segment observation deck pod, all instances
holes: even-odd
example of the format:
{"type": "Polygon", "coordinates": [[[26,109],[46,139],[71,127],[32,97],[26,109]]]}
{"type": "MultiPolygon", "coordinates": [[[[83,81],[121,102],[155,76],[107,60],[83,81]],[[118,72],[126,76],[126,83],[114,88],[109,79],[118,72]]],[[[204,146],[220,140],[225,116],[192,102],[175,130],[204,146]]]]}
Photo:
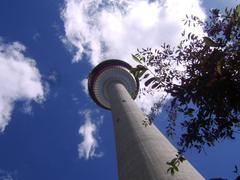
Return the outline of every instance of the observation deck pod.
{"type": "Polygon", "coordinates": [[[118,82],[123,84],[132,98],[132,99],[136,99],[139,89],[139,80],[133,76],[133,75],[130,71],[132,67],[127,63],[123,61],[115,59],[111,59],[104,61],[96,66],[89,75],[88,80],[88,90],[91,97],[96,103],[97,104],[103,108],[107,109],[111,109],[111,108],[107,91],[110,84],[114,82],[118,82]]]}

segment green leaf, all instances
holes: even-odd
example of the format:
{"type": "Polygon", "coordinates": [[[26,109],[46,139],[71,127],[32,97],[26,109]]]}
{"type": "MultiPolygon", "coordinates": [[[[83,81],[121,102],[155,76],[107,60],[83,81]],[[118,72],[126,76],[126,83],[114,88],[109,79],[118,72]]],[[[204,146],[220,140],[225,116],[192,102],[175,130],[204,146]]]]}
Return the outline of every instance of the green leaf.
{"type": "Polygon", "coordinates": [[[176,164],[177,160],[177,158],[173,158],[171,161],[171,163],[176,164]]]}
{"type": "Polygon", "coordinates": [[[167,172],[168,174],[170,170],[171,175],[174,175],[174,168],[173,167],[169,167],[167,170],[167,172]]]}
{"type": "Polygon", "coordinates": [[[139,65],[138,64],[136,68],[131,68],[130,71],[134,76],[134,77],[138,78],[142,77],[143,74],[148,70],[145,66],[139,65]]]}
{"type": "Polygon", "coordinates": [[[218,47],[219,45],[219,44],[215,42],[211,39],[208,37],[203,37],[203,39],[206,45],[212,47],[218,47]]]}
{"type": "Polygon", "coordinates": [[[147,71],[145,70],[139,70],[137,76],[135,77],[139,78],[143,76],[142,75],[147,71]]]}
{"type": "Polygon", "coordinates": [[[141,63],[140,59],[135,55],[132,54],[133,61],[134,60],[137,62],[141,63]]]}
{"type": "Polygon", "coordinates": [[[173,166],[174,170],[178,172],[179,170],[177,166],[173,166]]]}
{"type": "Polygon", "coordinates": [[[194,109],[190,108],[183,114],[187,115],[192,116],[194,111],[194,109]]]}
{"type": "Polygon", "coordinates": [[[240,15],[240,5],[239,3],[236,7],[236,11],[239,17],[240,15]]]}
{"type": "Polygon", "coordinates": [[[145,57],[141,57],[140,61],[146,62],[145,61],[145,57]]]}
{"type": "Polygon", "coordinates": [[[145,66],[139,65],[138,64],[136,68],[132,68],[132,70],[130,70],[136,78],[138,78],[142,77],[143,74],[148,70],[145,66]]]}
{"type": "Polygon", "coordinates": [[[146,67],[142,65],[137,65],[137,67],[136,68],[140,70],[148,70],[147,67],[146,67]]]}
{"type": "Polygon", "coordinates": [[[217,73],[221,75],[222,73],[222,68],[224,64],[224,59],[223,58],[217,62],[217,64],[216,69],[217,73]]]}
{"type": "Polygon", "coordinates": [[[138,69],[136,68],[131,68],[130,71],[134,76],[135,78],[137,75],[138,69]]]}
{"type": "Polygon", "coordinates": [[[184,162],[182,161],[187,160],[182,156],[180,156],[179,159],[180,162],[184,162]]]}

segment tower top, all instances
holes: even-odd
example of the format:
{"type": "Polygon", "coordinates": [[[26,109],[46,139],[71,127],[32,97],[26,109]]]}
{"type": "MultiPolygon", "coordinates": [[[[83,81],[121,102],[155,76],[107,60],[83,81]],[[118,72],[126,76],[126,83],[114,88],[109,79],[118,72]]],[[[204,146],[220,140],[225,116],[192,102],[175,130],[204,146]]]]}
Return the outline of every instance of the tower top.
{"type": "Polygon", "coordinates": [[[91,97],[98,105],[106,109],[111,109],[107,92],[108,85],[113,82],[119,82],[123,84],[133,99],[135,99],[138,93],[139,89],[139,80],[133,76],[133,75],[130,71],[132,67],[127,63],[123,61],[115,59],[111,59],[102,62],[95,67],[89,75],[88,80],[88,90],[91,97]]]}

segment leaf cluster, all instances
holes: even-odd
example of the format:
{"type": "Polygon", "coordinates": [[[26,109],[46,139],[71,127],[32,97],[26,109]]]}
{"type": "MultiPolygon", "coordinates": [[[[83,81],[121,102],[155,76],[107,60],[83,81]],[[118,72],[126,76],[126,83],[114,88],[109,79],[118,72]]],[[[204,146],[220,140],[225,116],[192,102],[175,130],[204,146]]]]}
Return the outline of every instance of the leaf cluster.
{"type": "MultiPolygon", "coordinates": [[[[199,37],[192,33],[182,33],[183,38],[177,47],[172,47],[169,45],[163,44],[159,50],[144,49],[138,50],[137,54],[133,55],[135,59],[142,64],[134,70],[134,75],[139,78],[145,79],[145,87],[149,88],[153,91],[163,90],[172,96],[172,101],[168,111],[170,119],[167,131],[169,135],[174,135],[174,127],[177,116],[177,112],[183,114],[184,119],[181,120],[181,125],[185,130],[180,139],[179,144],[183,151],[188,148],[195,148],[201,151],[205,145],[212,146],[218,141],[227,138],[234,139],[237,132],[239,132],[240,124],[240,4],[234,8],[226,10],[222,13],[217,9],[211,9],[208,21],[203,22],[194,16],[187,17],[186,26],[202,26],[207,36],[203,37],[199,37]]],[[[162,108],[158,106],[154,108],[162,108]]]]}
{"type": "Polygon", "coordinates": [[[166,165],[169,165],[169,167],[167,171],[169,173],[170,171],[171,175],[174,175],[176,171],[177,173],[179,170],[180,163],[182,163],[185,159],[182,154],[182,153],[179,152],[175,155],[177,156],[170,161],[166,163],[168,164],[166,165]]]}

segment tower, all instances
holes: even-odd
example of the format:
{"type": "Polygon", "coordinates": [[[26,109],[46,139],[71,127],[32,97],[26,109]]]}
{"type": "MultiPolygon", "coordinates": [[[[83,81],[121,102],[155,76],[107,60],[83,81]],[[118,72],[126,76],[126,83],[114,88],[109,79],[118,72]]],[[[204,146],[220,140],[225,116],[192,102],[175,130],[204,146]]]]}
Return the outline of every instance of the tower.
{"type": "Polygon", "coordinates": [[[139,88],[139,81],[130,72],[131,66],[125,62],[118,60],[106,60],[95,67],[89,75],[88,84],[89,94],[96,103],[103,108],[111,110],[112,114],[116,145],[118,165],[118,172],[119,180],[199,180],[204,179],[197,171],[187,160],[182,163],[178,172],[172,176],[171,174],[167,173],[168,166],[166,162],[172,159],[177,152],[173,145],[164,137],[154,124],[146,127],[142,124],[146,117],[144,114],[138,107],[134,101],[137,95],[139,88]]]}

